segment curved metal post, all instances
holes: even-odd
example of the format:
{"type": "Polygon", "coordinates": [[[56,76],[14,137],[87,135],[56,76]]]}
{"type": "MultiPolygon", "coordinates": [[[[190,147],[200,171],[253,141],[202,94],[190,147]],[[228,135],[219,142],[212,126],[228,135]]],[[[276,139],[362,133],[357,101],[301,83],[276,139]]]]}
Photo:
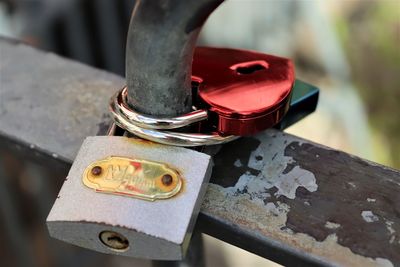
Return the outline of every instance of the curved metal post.
{"type": "Polygon", "coordinates": [[[157,116],[175,116],[191,111],[191,67],[194,50],[197,38],[202,26],[209,15],[221,4],[223,0],[138,0],[135,5],[131,19],[127,38],[126,59],[126,75],[128,90],[128,103],[141,113],[157,116]]]}

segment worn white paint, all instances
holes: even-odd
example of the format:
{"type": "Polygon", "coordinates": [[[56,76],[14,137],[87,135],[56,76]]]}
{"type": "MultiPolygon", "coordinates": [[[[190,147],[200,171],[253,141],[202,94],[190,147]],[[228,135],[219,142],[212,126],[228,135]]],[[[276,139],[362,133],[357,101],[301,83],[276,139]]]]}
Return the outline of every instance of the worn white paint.
{"type": "Polygon", "coordinates": [[[296,233],[286,226],[287,218],[287,214],[290,210],[289,206],[280,202],[275,203],[269,202],[265,204],[258,204],[259,202],[255,202],[254,196],[247,194],[237,194],[232,196],[232,187],[229,189],[216,184],[210,184],[207,193],[208,196],[203,203],[203,209],[213,214],[219,214],[231,219],[233,222],[245,220],[249,228],[268,236],[273,240],[284,242],[302,250],[306,253],[310,253],[325,259],[334,261],[336,266],[352,266],[375,267],[379,266],[384,267],[392,267],[390,260],[379,258],[375,259],[356,254],[347,247],[338,244],[338,237],[334,233],[330,235],[322,242],[317,241],[312,237],[304,233],[296,233]]]}
{"type": "Polygon", "coordinates": [[[331,229],[336,229],[340,227],[341,226],[340,224],[328,221],[327,221],[325,225],[326,228],[331,229]]]}
{"type": "Polygon", "coordinates": [[[352,182],[347,182],[347,184],[349,184],[352,188],[356,188],[356,184],[352,182]]]}
{"type": "Polygon", "coordinates": [[[306,170],[302,169],[298,166],[295,166],[289,173],[280,175],[279,178],[274,185],[279,190],[274,194],[278,196],[283,195],[290,199],[294,199],[296,195],[296,191],[298,187],[302,187],[306,188],[309,192],[315,192],[318,188],[315,177],[312,173],[306,170]]]}
{"type": "MultiPolygon", "coordinates": [[[[391,244],[395,242],[396,236],[395,234],[396,232],[393,227],[394,222],[389,220],[384,219],[386,225],[386,229],[387,229],[390,236],[390,238],[389,243],[391,244]]],[[[398,241],[399,243],[400,245],[400,240],[398,241]]]]}
{"type": "Polygon", "coordinates": [[[289,206],[285,204],[278,201],[277,202],[277,203],[268,202],[265,206],[268,211],[272,214],[276,216],[278,216],[281,214],[286,214],[289,210],[289,206]]]}
{"type": "MultiPolygon", "coordinates": [[[[305,233],[296,233],[287,226],[287,216],[290,211],[290,205],[269,198],[279,195],[287,198],[296,196],[297,188],[302,187],[311,192],[318,190],[318,182],[315,177],[310,171],[303,169],[294,162],[293,158],[284,155],[284,149],[290,149],[290,143],[294,141],[299,142],[299,139],[295,139],[291,136],[274,130],[269,130],[257,136],[261,142],[260,146],[251,153],[248,166],[253,169],[261,172],[257,175],[247,172],[242,174],[234,186],[225,188],[216,184],[210,184],[208,188],[207,197],[203,203],[203,210],[229,218],[234,222],[246,222],[250,228],[261,232],[272,239],[292,244],[308,253],[314,254],[324,258],[337,261],[338,266],[392,267],[390,260],[379,258],[370,258],[356,254],[347,247],[338,244],[338,239],[335,233],[329,235],[322,243],[305,233]],[[286,175],[282,173],[291,162],[295,165],[286,175]],[[290,179],[295,176],[298,179],[290,179]]],[[[333,222],[326,222],[325,228],[337,229],[342,226],[333,222]]],[[[356,188],[356,184],[351,182],[350,189],[356,188]]],[[[304,201],[305,207],[312,205],[308,201],[304,201]]]]}
{"type": "Polygon", "coordinates": [[[394,267],[394,266],[391,261],[387,260],[389,259],[379,258],[379,257],[375,259],[376,262],[378,266],[383,267],[394,267]]]}
{"type": "Polygon", "coordinates": [[[243,165],[240,159],[238,159],[234,162],[234,166],[237,167],[242,167],[243,165]]]}
{"type": "Polygon", "coordinates": [[[391,235],[395,233],[396,232],[393,228],[392,226],[394,223],[394,222],[387,220],[385,220],[386,227],[389,232],[391,235]]]}
{"type": "MultiPolygon", "coordinates": [[[[266,133],[257,137],[261,142],[260,146],[256,150],[251,153],[248,165],[250,168],[261,171],[256,177],[248,172],[244,173],[239,179],[235,186],[226,189],[232,193],[245,190],[248,194],[254,198],[264,199],[270,195],[264,191],[275,187],[278,190],[273,194],[277,197],[281,195],[293,200],[296,196],[296,192],[299,187],[303,187],[311,192],[315,192],[318,187],[316,179],[313,173],[298,166],[294,166],[288,173],[283,173],[290,163],[294,163],[293,158],[284,155],[284,151],[282,148],[286,146],[288,142],[287,138],[283,138],[283,133],[272,131],[267,131],[266,133]],[[272,139],[274,134],[276,136],[272,142],[266,142],[265,139],[272,139]]],[[[238,167],[242,166],[241,160],[237,159],[234,164],[238,167]]]]}
{"type": "Polygon", "coordinates": [[[372,213],[372,211],[362,211],[361,215],[364,220],[365,221],[369,223],[370,223],[374,222],[379,221],[379,217],[372,213]]]}

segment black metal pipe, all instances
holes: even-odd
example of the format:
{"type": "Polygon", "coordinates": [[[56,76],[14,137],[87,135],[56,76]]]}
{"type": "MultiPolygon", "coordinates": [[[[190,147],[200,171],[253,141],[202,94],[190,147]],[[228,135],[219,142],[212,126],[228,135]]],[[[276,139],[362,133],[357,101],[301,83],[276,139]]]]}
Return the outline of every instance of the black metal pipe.
{"type": "Polygon", "coordinates": [[[202,26],[210,14],[221,4],[224,0],[138,0],[135,5],[131,19],[127,38],[126,59],[126,76],[128,88],[128,103],[136,110],[145,114],[157,116],[176,116],[190,111],[191,105],[191,67],[194,50],[197,38],[202,26]]]}

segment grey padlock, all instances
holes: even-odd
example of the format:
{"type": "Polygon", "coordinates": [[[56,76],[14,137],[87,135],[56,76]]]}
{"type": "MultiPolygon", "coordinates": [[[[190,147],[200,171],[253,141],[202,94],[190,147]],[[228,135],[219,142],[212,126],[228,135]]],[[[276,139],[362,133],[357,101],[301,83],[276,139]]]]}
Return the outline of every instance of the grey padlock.
{"type": "Polygon", "coordinates": [[[86,138],[77,156],[47,219],[47,225],[51,236],[69,243],[100,252],[142,258],[161,260],[179,260],[184,257],[210,176],[212,167],[211,156],[196,151],[180,147],[168,146],[154,143],[140,139],[112,136],[96,136],[86,138]],[[142,176],[147,174],[153,177],[159,177],[157,181],[169,183],[173,181],[169,175],[177,174],[181,179],[179,190],[170,196],[157,193],[158,188],[150,190],[155,184],[148,184],[142,176]],[[167,173],[166,177],[161,173],[144,168],[144,172],[138,172],[135,182],[125,178],[136,170],[138,162],[144,164],[160,164],[167,173]],[[121,176],[122,168],[116,168],[117,163],[107,165],[107,160],[116,158],[133,160],[132,167],[121,176]],[[154,193],[134,196],[129,194],[130,190],[135,194],[143,188],[154,193]],[[88,176],[94,183],[87,182],[88,176]],[[97,181],[96,175],[101,176],[97,181]]]}

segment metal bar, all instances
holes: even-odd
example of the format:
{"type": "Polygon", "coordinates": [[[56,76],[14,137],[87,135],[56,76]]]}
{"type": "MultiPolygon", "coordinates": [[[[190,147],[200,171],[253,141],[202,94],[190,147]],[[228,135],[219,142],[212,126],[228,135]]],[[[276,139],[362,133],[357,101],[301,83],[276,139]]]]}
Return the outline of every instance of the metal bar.
{"type": "Polygon", "coordinates": [[[123,33],[120,26],[118,22],[118,17],[116,2],[107,0],[97,0],[93,6],[94,7],[95,17],[97,28],[99,32],[100,42],[98,45],[101,47],[102,54],[104,57],[105,68],[115,73],[123,74],[124,70],[124,66],[120,64],[124,59],[124,53],[122,47],[125,47],[121,42],[123,39],[122,35],[123,33]],[[106,17],[103,15],[107,14],[106,17]]]}
{"type": "Polygon", "coordinates": [[[126,76],[128,88],[128,102],[138,111],[145,114],[157,116],[174,116],[186,113],[191,110],[191,65],[196,41],[201,27],[209,15],[223,0],[153,0],[151,1],[137,1],[133,11],[128,33],[126,53],[126,76]]]}
{"type": "MultiPolygon", "coordinates": [[[[315,143],[272,129],[253,137],[243,138],[223,146],[214,156],[215,166],[197,225],[199,230],[287,266],[318,265],[375,266],[379,264],[400,266],[400,205],[400,172],[315,143]]],[[[74,158],[84,138],[107,130],[109,119],[107,115],[108,98],[124,84],[124,78],[98,70],[10,41],[0,39],[0,52],[2,56],[0,64],[0,145],[12,148],[20,155],[30,157],[49,165],[59,162],[67,168],[74,158]]]]}

